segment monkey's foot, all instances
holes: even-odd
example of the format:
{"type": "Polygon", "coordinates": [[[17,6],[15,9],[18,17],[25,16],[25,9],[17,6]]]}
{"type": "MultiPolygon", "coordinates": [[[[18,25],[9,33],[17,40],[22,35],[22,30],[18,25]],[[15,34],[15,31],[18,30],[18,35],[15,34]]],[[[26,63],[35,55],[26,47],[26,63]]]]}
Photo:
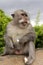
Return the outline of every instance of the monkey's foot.
{"type": "Polygon", "coordinates": [[[1,56],[5,56],[9,54],[8,53],[5,53],[1,54],[1,56]]]}
{"type": "Polygon", "coordinates": [[[25,56],[24,61],[26,64],[28,60],[25,56]]]}
{"type": "Polygon", "coordinates": [[[30,65],[28,61],[28,58],[26,56],[24,59],[25,65],[30,65]]]}
{"type": "Polygon", "coordinates": [[[32,65],[28,62],[26,62],[25,65],[32,65]]]}
{"type": "Polygon", "coordinates": [[[25,57],[24,60],[25,65],[29,65],[27,64],[28,60],[27,57],[25,57]]]}

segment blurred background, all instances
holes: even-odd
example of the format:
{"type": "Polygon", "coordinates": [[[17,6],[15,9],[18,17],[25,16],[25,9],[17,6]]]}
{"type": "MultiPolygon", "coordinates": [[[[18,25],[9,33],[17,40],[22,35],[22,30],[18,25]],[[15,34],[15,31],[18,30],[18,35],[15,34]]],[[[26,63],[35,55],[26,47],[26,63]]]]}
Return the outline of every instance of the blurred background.
{"type": "Polygon", "coordinates": [[[37,36],[35,43],[35,47],[38,48],[43,48],[43,0],[0,0],[0,55],[3,51],[3,47],[4,49],[5,43],[3,37],[3,36],[5,32],[6,26],[8,23],[9,22],[12,20],[11,14],[16,10],[18,9],[22,9],[28,12],[28,14],[30,17],[30,21],[35,30],[36,34],[36,38],[37,36]]]}

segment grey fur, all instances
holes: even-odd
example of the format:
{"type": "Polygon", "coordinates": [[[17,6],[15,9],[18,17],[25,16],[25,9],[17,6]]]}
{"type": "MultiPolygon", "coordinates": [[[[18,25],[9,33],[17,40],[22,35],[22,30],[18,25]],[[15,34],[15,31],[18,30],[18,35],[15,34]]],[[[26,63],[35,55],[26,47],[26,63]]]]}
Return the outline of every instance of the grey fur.
{"type": "Polygon", "coordinates": [[[28,65],[31,64],[35,58],[35,47],[34,43],[36,35],[35,36],[35,32],[31,24],[30,25],[30,20],[28,16],[25,16],[21,17],[21,13],[25,13],[28,14],[23,10],[19,10],[15,11],[15,13],[13,15],[13,20],[9,23],[8,23],[4,37],[5,43],[5,47],[4,54],[2,55],[11,54],[15,54],[15,50],[22,50],[22,53],[20,54],[24,54],[27,58],[28,60],[29,61],[24,64],[28,65]],[[20,25],[19,20],[22,20],[20,19],[25,19],[29,21],[28,25],[27,23],[26,26],[21,27],[23,26],[20,27],[21,23],[20,25]],[[17,43],[17,38],[19,41],[17,43]]]}

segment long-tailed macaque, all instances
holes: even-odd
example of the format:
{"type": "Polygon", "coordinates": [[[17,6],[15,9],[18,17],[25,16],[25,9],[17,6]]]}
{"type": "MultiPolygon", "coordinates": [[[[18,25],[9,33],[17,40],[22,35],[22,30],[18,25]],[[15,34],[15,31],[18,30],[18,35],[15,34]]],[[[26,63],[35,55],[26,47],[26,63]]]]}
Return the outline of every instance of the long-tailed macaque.
{"type": "Polygon", "coordinates": [[[24,61],[26,65],[29,65],[34,61],[35,57],[35,47],[34,43],[36,35],[35,36],[35,32],[31,24],[30,23],[30,19],[27,13],[28,12],[26,12],[23,10],[17,10],[13,13],[15,14],[12,14],[13,19],[11,20],[13,21],[9,22],[6,28],[6,31],[4,37],[5,43],[5,47],[4,54],[2,55],[13,54],[18,54],[16,55],[23,54],[25,56],[24,61]]]}

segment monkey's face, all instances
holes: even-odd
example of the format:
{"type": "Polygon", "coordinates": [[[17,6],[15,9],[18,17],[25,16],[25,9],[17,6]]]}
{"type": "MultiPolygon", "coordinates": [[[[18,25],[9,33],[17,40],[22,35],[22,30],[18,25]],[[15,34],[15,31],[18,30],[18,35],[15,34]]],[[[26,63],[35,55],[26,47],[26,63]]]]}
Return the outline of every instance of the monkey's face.
{"type": "Polygon", "coordinates": [[[29,22],[28,15],[25,13],[23,12],[19,15],[21,15],[21,19],[19,19],[18,24],[19,22],[19,27],[22,28],[26,28],[28,26],[29,22]]]}
{"type": "Polygon", "coordinates": [[[26,28],[28,26],[29,22],[29,18],[26,12],[22,10],[18,10],[14,12],[16,13],[14,14],[13,15],[14,21],[18,27],[22,28],[26,28]]]}

